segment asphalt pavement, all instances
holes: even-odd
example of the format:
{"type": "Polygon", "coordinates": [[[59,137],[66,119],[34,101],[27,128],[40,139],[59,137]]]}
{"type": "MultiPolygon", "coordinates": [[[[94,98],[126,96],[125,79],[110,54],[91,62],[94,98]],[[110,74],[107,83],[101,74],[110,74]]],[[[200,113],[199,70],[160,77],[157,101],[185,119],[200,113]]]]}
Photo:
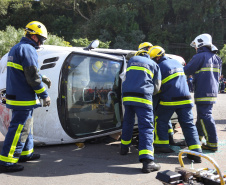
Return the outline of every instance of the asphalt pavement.
{"type": "MultiPolygon", "coordinates": [[[[99,142],[89,143],[91,142],[86,142],[83,147],[79,148],[75,143],[66,145],[59,145],[39,147],[35,147],[35,153],[41,154],[40,160],[25,163],[21,163],[25,167],[23,171],[14,173],[0,173],[0,185],[12,185],[16,184],[25,185],[69,185],[73,184],[86,185],[114,185],[118,184],[135,185],[140,184],[144,185],[148,184],[155,185],[163,184],[156,179],[157,172],[153,172],[148,174],[143,174],[141,171],[142,164],[138,160],[138,150],[133,146],[130,154],[123,156],[119,155],[120,145],[120,141],[112,142],[108,142],[104,140],[99,140],[99,142]]],[[[219,94],[217,102],[214,106],[213,113],[216,123],[219,140],[219,151],[215,152],[209,152],[204,150],[203,152],[215,160],[219,166],[222,173],[226,175],[226,140],[225,136],[226,128],[226,94],[219,94]]],[[[179,167],[178,154],[181,149],[180,147],[171,147],[177,152],[169,154],[155,154],[155,162],[159,162],[162,167],[160,171],[169,170],[175,171],[175,167],[179,167]]],[[[205,158],[201,164],[194,164],[194,168],[208,167],[215,169],[205,158]]],[[[181,129],[178,125],[177,131],[174,136],[177,139],[184,139],[181,129]]],[[[186,167],[191,167],[191,162],[185,158],[183,160],[186,167]]],[[[4,138],[0,133],[0,151],[2,147],[4,138]]],[[[195,107],[193,109],[195,119],[196,117],[196,112],[195,107]]]]}

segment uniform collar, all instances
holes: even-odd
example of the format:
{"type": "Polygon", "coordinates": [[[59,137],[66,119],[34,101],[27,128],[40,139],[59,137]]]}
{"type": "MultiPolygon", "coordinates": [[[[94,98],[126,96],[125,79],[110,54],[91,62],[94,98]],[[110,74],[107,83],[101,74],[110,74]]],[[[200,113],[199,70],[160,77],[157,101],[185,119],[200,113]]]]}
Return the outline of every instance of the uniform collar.
{"type": "Polygon", "coordinates": [[[210,48],[205,46],[201,47],[197,49],[197,53],[206,52],[211,52],[210,48]]]}
{"type": "Polygon", "coordinates": [[[29,44],[33,46],[33,47],[37,47],[38,46],[37,43],[26,37],[22,37],[21,41],[20,42],[27,44],[29,44]]]}
{"type": "Polygon", "coordinates": [[[167,57],[165,56],[161,57],[157,62],[158,64],[167,59],[167,57]]]}

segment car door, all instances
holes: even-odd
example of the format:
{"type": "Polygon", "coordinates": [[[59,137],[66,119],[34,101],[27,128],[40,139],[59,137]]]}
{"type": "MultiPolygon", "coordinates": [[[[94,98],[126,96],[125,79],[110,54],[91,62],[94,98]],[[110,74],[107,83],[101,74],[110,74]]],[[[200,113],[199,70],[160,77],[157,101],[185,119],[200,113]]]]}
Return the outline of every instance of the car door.
{"type": "Polygon", "coordinates": [[[72,52],[67,58],[62,66],[59,84],[59,94],[57,104],[59,117],[64,130],[71,138],[84,138],[96,135],[105,135],[103,134],[114,132],[121,129],[122,117],[121,90],[121,80],[119,76],[123,66],[123,61],[122,57],[117,57],[98,53],[94,54],[88,54],[72,52]]]}

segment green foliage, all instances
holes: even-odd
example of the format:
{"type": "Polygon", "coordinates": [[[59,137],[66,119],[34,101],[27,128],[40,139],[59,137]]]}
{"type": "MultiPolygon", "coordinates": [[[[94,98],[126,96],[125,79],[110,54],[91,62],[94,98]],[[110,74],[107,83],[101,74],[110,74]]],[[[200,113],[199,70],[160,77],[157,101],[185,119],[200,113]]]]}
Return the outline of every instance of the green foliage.
{"type": "Polygon", "coordinates": [[[6,30],[4,31],[0,31],[0,58],[8,52],[11,48],[13,46],[20,41],[20,40],[24,33],[24,31],[25,30],[21,29],[16,30],[14,27],[10,26],[7,26],[6,30]]]}
{"type": "MultiPolygon", "coordinates": [[[[24,29],[16,29],[12,26],[7,26],[6,30],[4,31],[0,31],[0,58],[8,52],[11,48],[13,46],[19,42],[24,35],[24,29]]],[[[45,44],[48,45],[53,45],[64,46],[71,47],[70,43],[66,41],[62,38],[58,37],[59,36],[49,34],[48,37],[48,38],[45,44]]]]}
{"type": "Polygon", "coordinates": [[[48,34],[48,38],[46,42],[45,41],[45,45],[54,45],[61,46],[72,47],[69,42],[65,41],[64,39],[55,35],[48,34]]]}
{"type": "Polygon", "coordinates": [[[221,58],[223,63],[222,68],[222,72],[224,75],[225,77],[226,75],[226,45],[224,45],[224,46],[220,51],[220,55],[219,55],[221,58]]]}
{"type": "Polygon", "coordinates": [[[141,41],[144,37],[144,36],[141,30],[139,30],[139,26],[137,22],[135,20],[136,15],[138,14],[137,10],[133,9],[130,9],[130,5],[124,4],[121,6],[111,5],[107,7],[103,7],[99,9],[87,23],[83,28],[86,36],[87,34],[88,38],[98,38],[104,41],[107,41],[112,40],[111,47],[116,48],[120,47],[121,48],[128,49],[137,48],[137,46],[141,41]],[[133,34],[136,33],[138,34],[133,34]]]}
{"type": "MultiPolygon", "coordinates": [[[[90,41],[86,38],[80,38],[78,39],[73,39],[72,41],[72,45],[76,47],[86,47],[93,41],[90,41]]],[[[107,42],[98,41],[100,42],[99,47],[100,48],[109,48],[109,45],[111,41],[107,42]]]]}

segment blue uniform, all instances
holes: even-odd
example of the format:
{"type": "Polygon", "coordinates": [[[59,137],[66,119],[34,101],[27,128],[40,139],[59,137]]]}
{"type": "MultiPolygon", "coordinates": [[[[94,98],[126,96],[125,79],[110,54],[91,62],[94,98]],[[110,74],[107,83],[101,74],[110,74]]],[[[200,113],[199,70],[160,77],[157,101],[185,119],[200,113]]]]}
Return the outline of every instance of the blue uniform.
{"type": "Polygon", "coordinates": [[[159,84],[161,81],[161,75],[160,70],[157,64],[146,55],[144,56],[135,56],[130,59],[128,63],[126,75],[126,79],[122,85],[122,90],[123,102],[125,109],[122,131],[121,142],[121,147],[128,147],[131,145],[133,129],[135,118],[135,113],[138,118],[139,140],[139,160],[142,161],[142,159],[149,159],[154,160],[153,147],[153,133],[154,129],[153,118],[153,111],[152,98],[153,92],[158,91],[159,87],[155,84],[159,84]]]}
{"type": "Polygon", "coordinates": [[[33,120],[32,116],[34,108],[40,107],[40,102],[38,99],[37,95],[43,99],[48,97],[48,94],[41,80],[41,76],[38,72],[38,57],[37,53],[35,49],[36,43],[33,41],[25,37],[23,37],[20,42],[13,47],[8,54],[7,71],[6,96],[6,107],[12,110],[12,119],[9,126],[7,135],[6,135],[2,151],[0,157],[0,165],[6,165],[4,166],[14,165],[18,162],[19,158],[27,158],[33,155],[33,120]],[[25,73],[26,70],[29,73],[25,73]]]}
{"type": "Polygon", "coordinates": [[[200,137],[205,136],[208,146],[214,148],[212,149],[217,149],[218,145],[217,146],[218,139],[214,120],[212,114],[212,108],[214,103],[216,103],[217,93],[218,95],[219,80],[222,64],[222,60],[207,47],[202,47],[197,49],[197,54],[195,54],[191,60],[184,68],[185,74],[189,75],[193,74],[194,78],[194,91],[195,101],[197,108],[197,122],[196,124],[200,137]]]}
{"type": "Polygon", "coordinates": [[[162,77],[162,82],[161,89],[159,94],[160,98],[160,102],[156,112],[155,121],[155,138],[154,143],[155,147],[169,147],[168,127],[167,125],[170,119],[174,112],[176,112],[178,116],[178,120],[180,124],[187,144],[190,150],[201,152],[201,148],[196,127],[193,123],[193,119],[192,108],[193,104],[188,87],[185,74],[184,75],[183,66],[179,62],[173,59],[170,59],[166,57],[162,57],[158,62],[161,71],[162,77]]]}

